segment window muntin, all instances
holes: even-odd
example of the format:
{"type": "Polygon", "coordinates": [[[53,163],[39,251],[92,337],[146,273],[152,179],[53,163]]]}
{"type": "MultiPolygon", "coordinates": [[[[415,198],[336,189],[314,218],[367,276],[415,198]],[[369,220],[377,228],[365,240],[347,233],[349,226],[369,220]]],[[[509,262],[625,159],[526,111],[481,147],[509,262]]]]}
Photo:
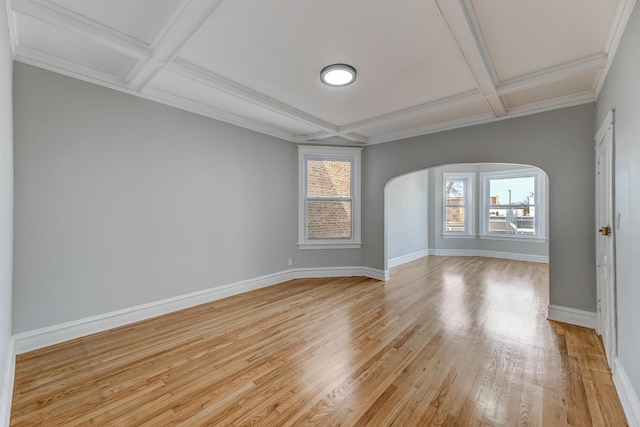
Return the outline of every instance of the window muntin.
{"type": "Polygon", "coordinates": [[[508,173],[491,173],[481,174],[483,182],[483,188],[482,235],[509,238],[545,238],[544,221],[544,182],[540,172],[524,173],[514,172],[508,173]]]}
{"type": "Polygon", "coordinates": [[[457,174],[443,173],[443,236],[468,235],[473,234],[473,184],[475,174],[457,174]]]}
{"type": "Polygon", "coordinates": [[[301,248],[360,247],[360,205],[359,201],[360,149],[344,148],[299,146],[300,189],[299,216],[299,241],[297,245],[301,248]]]}

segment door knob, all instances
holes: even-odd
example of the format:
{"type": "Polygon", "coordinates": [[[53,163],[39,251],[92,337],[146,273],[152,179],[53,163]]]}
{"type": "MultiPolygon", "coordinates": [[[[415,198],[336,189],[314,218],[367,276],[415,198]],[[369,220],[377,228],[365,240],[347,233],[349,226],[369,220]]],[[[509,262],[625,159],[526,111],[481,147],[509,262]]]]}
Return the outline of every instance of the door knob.
{"type": "Polygon", "coordinates": [[[611,227],[607,226],[599,228],[599,232],[604,236],[609,236],[611,233],[611,227]]]}

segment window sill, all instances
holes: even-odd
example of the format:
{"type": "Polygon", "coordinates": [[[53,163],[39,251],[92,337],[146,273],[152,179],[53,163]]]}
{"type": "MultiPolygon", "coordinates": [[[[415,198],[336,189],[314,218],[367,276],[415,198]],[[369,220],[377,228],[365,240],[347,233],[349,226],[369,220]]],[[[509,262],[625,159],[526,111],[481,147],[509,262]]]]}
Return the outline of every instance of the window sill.
{"type": "Polygon", "coordinates": [[[544,238],[522,236],[524,235],[515,235],[509,236],[510,237],[499,235],[482,235],[478,236],[480,239],[487,240],[512,241],[516,241],[535,243],[544,243],[548,240],[544,238]]]}
{"type": "Polygon", "coordinates": [[[442,234],[441,237],[445,239],[451,238],[454,239],[475,239],[477,236],[474,234],[442,234]]]}
{"type": "Polygon", "coordinates": [[[299,249],[360,249],[362,246],[362,242],[353,242],[337,243],[333,242],[329,243],[312,243],[306,242],[308,243],[300,243],[297,245],[299,249]]]}

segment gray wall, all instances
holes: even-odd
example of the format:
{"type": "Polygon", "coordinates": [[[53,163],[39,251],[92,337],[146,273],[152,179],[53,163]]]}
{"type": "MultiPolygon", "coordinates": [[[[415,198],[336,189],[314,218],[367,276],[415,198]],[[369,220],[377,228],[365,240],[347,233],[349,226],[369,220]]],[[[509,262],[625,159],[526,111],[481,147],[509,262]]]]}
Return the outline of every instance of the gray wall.
{"type": "Polygon", "coordinates": [[[551,304],[595,312],[594,222],[593,133],[594,107],[589,104],[466,128],[367,147],[363,154],[363,202],[364,222],[363,233],[365,265],[375,268],[384,268],[384,187],[390,179],[410,172],[445,164],[488,162],[530,164],[545,171],[549,180],[549,216],[550,300],[551,304]]]}
{"type": "Polygon", "coordinates": [[[387,256],[388,260],[407,255],[423,250],[428,249],[429,220],[428,211],[429,198],[428,183],[428,169],[400,177],[389,183],[385,191],[385,201],[387,209],[387,256]]]}
{"type": "Polygon", "coordinates": [[[15,156],[15,237],[14,334],[289,269],[287,259],[295,257],[297,209],[296,149],[290,143],[16,62],[14,72],[15,156]]]}
{"type": "Polygon", "coordinates": [[[620,214],[620,229],[615,231],[616,247],[618,349],[620,362],[623,366],[636,393],[640,397],[640,337],[637,329],[640,324],[640,311],[638,307],[640,300],[640,229],[637,224],[640,213],[640,82],[638,78],[640,74],[640,56],[637,51],[640,44],[640,9],[636,7],[628,24],[596,106],[596,116],[595,125],[597,130],[610,109],[615,109],[614,147],[615,153],[615,212],[620,214]]]}
{"type": "MultiPolygon", "coordinates": [[[[12,315],[12,266],[13,230],[13,164],[12,105],[12,63],[6,12],[4,2],[0,2],[0,397],[12,391],[2,389],[5,379],[5,368],[11,357],[10,351],[12,315]]],[[[0,404],[6,399],[0,398],[0,404]]],[[[0,418],[0,424],[5,421],[0,418]]],[[[0,408],[0,416],[2,413],[2,408],[0,408]]]]}

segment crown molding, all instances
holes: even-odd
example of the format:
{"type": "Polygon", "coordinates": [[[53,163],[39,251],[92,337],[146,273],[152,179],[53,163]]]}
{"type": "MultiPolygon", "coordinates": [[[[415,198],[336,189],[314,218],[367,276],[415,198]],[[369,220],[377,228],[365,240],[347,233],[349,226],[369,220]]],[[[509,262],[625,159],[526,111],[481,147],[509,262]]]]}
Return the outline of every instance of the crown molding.
{"type": "Polygon", "coordinates": [[[16,51],[16,47],[18,46],[17,33],[15,27],[15,15],[13,11],[11,0],[4,0],[4,4],[6,11],[6,15],[8,31],[9,39],[11,54],[12,58],[15,59],[16,51]]]}
{"type": "Polygon", "coordinates": [[[444,122],[418,127],[370,138],[369,145],[371,145],[388,142],[420,136],[439,132],[481,124],[499,120],[505,117],[505,116],[498,118],[491,113],[485,113],[477,115],[444,122]]]}
{"type": "Polygon", "coordinates": [[[399,140],[466,127],[482,124],[490,123],[507,119],[530,115],[552,110],[585,104],[595,102],[595,97],[592,91],[585,91],[580,93],[563,96],[539,102],[528,104],[510,109],[507,115],[496,117],[489,113],[472,116],[436,124],[411,129],[370,138],[368,145],[371,145],[399,140]]]}
{"type": "Polygon", "coordinates": [[[14,60],[51,71],[74,78],[114,89],[136,95],[138,93],[125,89],[125,81],[111,74],[102,72],[76,63],[58,58],[30,48],[17,46],[14,60]]]}
{"type": "Polygon", "coordinates": [[[296,142],[296,136],[292,133],[255,121],[209,106],[156,89],[150,88],[145,88],[143,92],[137,94],[147,99],[183,110],[224,122],[291,142],[296,142]]]}
{"type": "Polygon", "coordinates": [[[180,109],[228,123],[281,139],[294,142],[296,138],[294,134],[208,106],[154,89],[148,88],[142,92],[134,91],[128,88],[123,80],[109,74],[104,73],[27,48],[18,46],[15,59],[16,61],[48,70],[70,77],[98,85],[180,109]]]}
{"type": "Polygon", "coordinates": [[[594,93],[590,90],[585,91],[574,94],[566,95],[542,101],[511,108],[507,118],[517,117],[563,108],[589,103],[595,102],[596,100],[594,93]]]}
{"type": "Polygon", "coordinates": [[[223,0],[180,0],[149,45],[141,41],[75,13],[48,0],[5,0],[10,42],[13,58],[18,61],[123,92],[148,99],[296,143],[343,144],[368,145],[396,140],[546,111],[595,101],[602,87],[625,28],[637,0],[621,0],[615,14],[603,53],[581,59],[505,81],[499,82],[470,0],[451,2],[435,0],[441,18],[476,84],[477,89],[450,97],[396,111],[373,118],[338,126],[177,57],[179,51],[216,10],[223,0]],[[73,32],[95,43],[137,60],[124,78],[52,56],[29,48],[20,47],[15,22],[17,14],[25,14],[73,32]],[[156,74],[165,69],[280,115],[318,129],[315,133],[297,135],[286,130],[262,123],[147,86],[156,74]],[[356,133],[374,126],[381,126],[422,114],[438,111],[484,99],[493,114],[481,114],[370,137],[356,133]],[[516,107],[508,107],[504,95],[531,88],[588,72],[596,72],[592,90],[516,107]]]}
{"type": "Polygon", "coordinates": [[[636,4],[636,0],[621,0],[616,11],[608,37],[605,46],[604,51],[607,55],[607,63],[597,77],[594,87],[595,98],[597,98],[605,82],[609,70],[611,66],[625,30],[634,8],[636,4]]]}
{"type": "Polygon", "coordinates": [[[131,57],[139,59],[149,59],[152,55],[150,46],[141,41],[127,35],[107,26],[91,20],[60,6],[46,0],[12,0],[13,12],[18,12],[67,30],[84,37],[95,43],[131,57]]]}

